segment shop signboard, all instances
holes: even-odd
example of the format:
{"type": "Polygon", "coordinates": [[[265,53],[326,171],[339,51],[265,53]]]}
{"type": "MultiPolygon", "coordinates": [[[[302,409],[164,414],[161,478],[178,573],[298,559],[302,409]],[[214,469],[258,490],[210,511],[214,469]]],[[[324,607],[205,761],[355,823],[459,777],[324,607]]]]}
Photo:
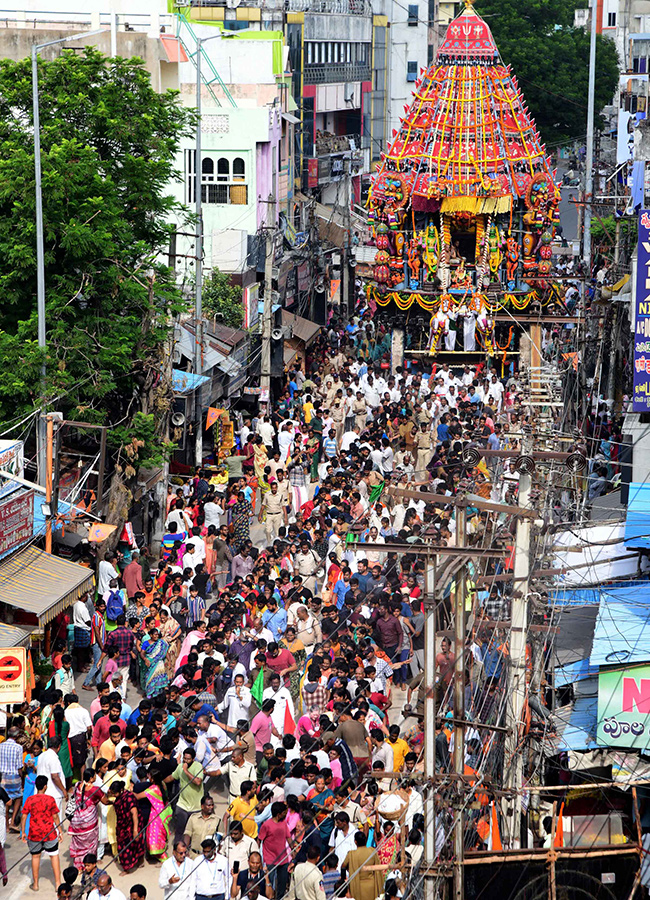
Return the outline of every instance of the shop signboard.
{"type": "Polygon", "coordinates": [[[650,665],[641,665],[623,669],[601,669],[599,674],[598,691],[597,743],[600,746],[645,750],[650,745],[650,665]]]}

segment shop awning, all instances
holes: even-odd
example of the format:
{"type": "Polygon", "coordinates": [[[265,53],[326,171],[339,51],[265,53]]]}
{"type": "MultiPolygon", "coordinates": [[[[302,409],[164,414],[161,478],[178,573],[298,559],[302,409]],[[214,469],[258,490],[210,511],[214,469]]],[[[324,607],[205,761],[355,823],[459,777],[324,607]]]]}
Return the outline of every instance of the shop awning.
{"type": "Polygon", "coordinates": [[[626,549],[650,549],[650,485],[642,483],[630,483],[629,488],[629,496],[627,514],[625,525],[624,540],[626,549]]]}
{"type": "Polygon", "coordinates": [[[309,320],[299,316],[294,315],[286,310],[282,310],[282,326],[292,326],[293,330],[293,337],[297,338],[307,344],[318,334],[321,326],[309,320]]]}
{"type": "Polygon", "coordinates": [[[32,546],[16,554],[0,563],[0,601],[38,616],[41,625],[48,623],[60,612],[70,606],[94,586],[94,573],[90,569],[46,553],[32,546]]]}
{"type": "Polygon", "coordinates": [[[190,393],[198,387],[210,381],[209,376],[197,375],[192,372],[187,372],[180,370],[172,369],[172,389],[174,393],[181,394],[190,393]]]}
{"type": "Polygon", "coordinates": [[[31,633],[17,626],[0,623],[0,648],[28,647],[30,641],[31,633]]]}

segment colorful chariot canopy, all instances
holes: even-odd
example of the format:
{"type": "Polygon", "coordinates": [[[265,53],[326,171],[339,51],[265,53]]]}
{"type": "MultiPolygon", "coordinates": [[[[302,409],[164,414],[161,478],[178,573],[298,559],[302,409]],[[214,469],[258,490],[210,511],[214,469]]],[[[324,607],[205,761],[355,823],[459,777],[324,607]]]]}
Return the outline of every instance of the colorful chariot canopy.
{"type": "Polygon", "coordinates": [[[549,160],[514,74],[503,62],[488,25],[470,5],[449,25],[435,61],[417,81],[411,106],[404,106],[404,116],[387,153],[383,157],[372,188],[372,200],[374,204],[400,196],[405,200],[410,199],[414,211],[429,212],[502,213],[511,211],[513,199],[530,199],[530,192],[541,189],[560,200],[549,160]]]}

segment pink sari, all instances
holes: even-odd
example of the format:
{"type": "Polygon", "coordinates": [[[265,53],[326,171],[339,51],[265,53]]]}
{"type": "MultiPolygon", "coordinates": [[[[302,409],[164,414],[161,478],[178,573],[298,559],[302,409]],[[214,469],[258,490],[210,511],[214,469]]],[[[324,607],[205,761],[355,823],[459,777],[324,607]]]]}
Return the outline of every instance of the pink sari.
{"type": "Polygon", "coordinates": [[[149,854],[153,856],[159,856],[164,860],[167,856],[167,846],[169,839],[169,823],[173,814],[170,806],[164,803],[160,787],[156,785],[152,785],[143,792],[151,804],[151,811],[146,831],[146,843],[149,854]]]}

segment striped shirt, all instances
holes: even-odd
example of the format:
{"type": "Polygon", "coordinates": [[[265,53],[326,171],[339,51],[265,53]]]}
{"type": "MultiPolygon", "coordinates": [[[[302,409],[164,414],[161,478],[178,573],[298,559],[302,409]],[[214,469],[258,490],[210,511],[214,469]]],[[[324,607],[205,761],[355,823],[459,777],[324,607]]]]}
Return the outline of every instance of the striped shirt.
{"type": "Polygon", "coordinates": [[[323,442],[323,450],[326,456],[330,459],[336,456],[337,452],[337,441],[333,438],[326,438],[323,442]]]}
{"type": "Polygon", "coordinates": [[[105,622],[102,614],[95,611],[92,618],[91,629],[91,644],[96,643],[95,630],[99,632],[101,643],[103,646],[106,637],[105,622]]]}

